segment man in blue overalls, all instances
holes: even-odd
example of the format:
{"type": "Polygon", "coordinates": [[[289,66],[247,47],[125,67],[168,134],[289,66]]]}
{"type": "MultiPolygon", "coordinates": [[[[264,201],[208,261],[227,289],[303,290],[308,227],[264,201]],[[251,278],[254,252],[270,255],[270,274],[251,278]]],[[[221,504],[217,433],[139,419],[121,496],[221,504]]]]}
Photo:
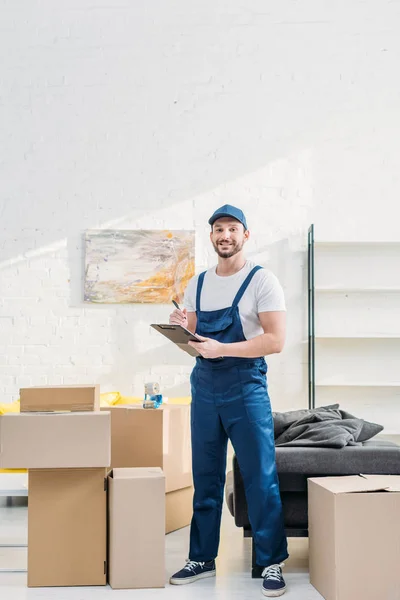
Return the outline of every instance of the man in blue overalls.
{"type": "Polygon", "coordinates": [[[180,324],[202,337],[202,343],[189,342],[200,354],[191,375],[192,402],[191,411],[194,493],[189,559],[184,567],[170,578],[171,584],[184,584],[216,575],[215,561],[218,551],[226,468],[227,442],[229,437],[237,456],[245,488],[250,522],[255,543],[257,564],[264,567],[262,593],[269,597],[281,596],[287,589],[282,574],[283,562],[288,556],[275,458],[273,421],[266,379],[267,367],[264,356],[282,351],[285,337],[285,305],[282,289],[276,277],[269,271],[245,259],[243,248],[250,235],[243,211],[231,205],[224,205],[216,211],[209,220],[211,227],[210,239],[218,256],[218,265],[191,279],[185,291],[184,310],[175,310],[170,317],[170,323],[180,324]]]}

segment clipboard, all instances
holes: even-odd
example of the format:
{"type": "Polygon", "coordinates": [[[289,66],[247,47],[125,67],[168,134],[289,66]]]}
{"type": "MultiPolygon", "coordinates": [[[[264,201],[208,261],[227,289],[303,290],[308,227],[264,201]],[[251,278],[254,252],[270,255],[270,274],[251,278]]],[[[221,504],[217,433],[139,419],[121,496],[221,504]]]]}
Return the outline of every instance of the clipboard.
{"type": "Polygon", "coordinates": [[[166,337],[175,344],[181,349],[190,355],[194,357],[200,356],[200,354],[192,347],[188,344],[189,341],[202,342],[197,336],[185,328],[180,325],[170,324],[151,324],[151,327],[166,337]]]}

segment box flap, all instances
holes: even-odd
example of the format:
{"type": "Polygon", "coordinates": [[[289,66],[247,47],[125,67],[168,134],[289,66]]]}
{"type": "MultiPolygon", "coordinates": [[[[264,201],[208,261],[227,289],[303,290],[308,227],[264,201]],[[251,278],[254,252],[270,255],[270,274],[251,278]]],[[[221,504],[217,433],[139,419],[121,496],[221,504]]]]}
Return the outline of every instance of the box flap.
{"type": "Polygon", "coordinates": [[[391,491],[400,491],[400,476],[373,476],[353,475],[351,476],[323,477],[311,478],[309,480],[335,494],[366,492],[391,491]],[[391,483],[389,482],[391,477],[397,480],[391,483]]]}
{"type": "Polygon", "coordinates": [[[87,385],[72,385],[32,387],[20,389],[20,412],[55,411],[100,411],[100,388],[99,384],[87,385]]]}
{"type": "Polygon", "coordinates": [[[365,475],[363,474],[360,476],[374,484],[381,487],[387,491],[392,492],[400,492],[400,475],[365,475]]]}
{"type": "Polygon", "coordinates": [[[113,479],[125,479],[160,478],[164,476],[162,469],[158,467],[132,467],[130,468],[113,468],[112,475],[113,479]]]}
{"type": "Polygon", "coordinates": [[[7,413],[0,416],[8,419],[11,418],[20,420],[25,416],[29,415],[29,419],[42,419],[44,418],[49,420],[54,419],[55,416],[59,416],[60,414],[63,416],[63,420],[68,419],[75,420],[80,417],[84,417],[89,415],[91,419],[93,415],[106,415],[110,415],[110,411],[106,409],[105,411],[81,411],[77,412],[65,411],[38,411],[26,413],[7,413]]]}

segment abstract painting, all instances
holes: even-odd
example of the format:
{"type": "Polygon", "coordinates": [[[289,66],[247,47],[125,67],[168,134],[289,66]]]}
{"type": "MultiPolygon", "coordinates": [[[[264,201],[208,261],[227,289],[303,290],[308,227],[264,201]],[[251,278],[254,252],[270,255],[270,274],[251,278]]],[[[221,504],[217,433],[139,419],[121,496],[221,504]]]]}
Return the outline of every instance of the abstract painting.
{"type": "Polygon", "coordinates": [[[189,280],[194,274],[195,263],[194,258],[194,231],[152,230],[90,230],[85,233],[85,278],[84,301],[96,303],[169,303],[174,299],[182,302],[184,291],[189,280]]]}

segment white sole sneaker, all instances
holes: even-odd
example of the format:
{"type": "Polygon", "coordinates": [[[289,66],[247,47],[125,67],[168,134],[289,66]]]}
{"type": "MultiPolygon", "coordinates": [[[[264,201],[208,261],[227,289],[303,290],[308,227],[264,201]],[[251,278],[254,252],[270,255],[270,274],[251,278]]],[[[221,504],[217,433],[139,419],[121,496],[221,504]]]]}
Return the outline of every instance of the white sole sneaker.
{"type": "Polygon", "coordinates": [[[191,577],[183,578],[179,578],[173,579],[175,578],[171,577],[169,583],[173,585],[183,585],[192,583],[200,579],[205,578],[214,577],[216,574],[216,570],[212,570],[214,571],[210,571],[199,574],[191,577]]]}
{"type": "Polygon", "coordinates": [[[273,590],[267,591],[262,588],[262,594],[267,597],[278,597],[282,595],[286,592],[286,585],[285,587],[279,590],[273,590]]]}

